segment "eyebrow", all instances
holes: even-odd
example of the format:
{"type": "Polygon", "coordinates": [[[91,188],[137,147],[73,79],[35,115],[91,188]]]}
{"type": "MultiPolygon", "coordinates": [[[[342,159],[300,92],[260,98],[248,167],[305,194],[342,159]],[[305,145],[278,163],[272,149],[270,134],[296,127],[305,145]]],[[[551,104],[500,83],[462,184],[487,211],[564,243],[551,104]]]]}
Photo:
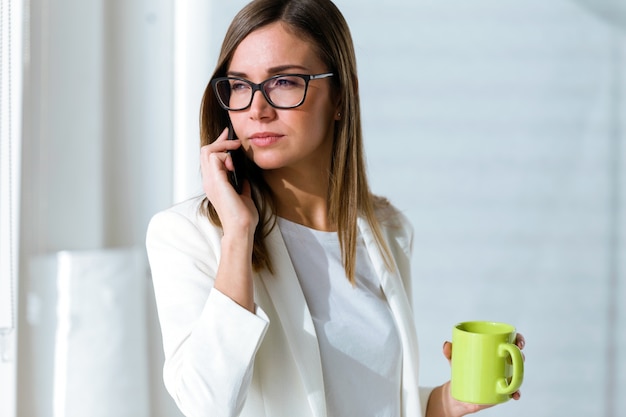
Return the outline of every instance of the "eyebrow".
{"type": "MultiPolygon", "coordinates": [[[[288,64],[269,68],[267,71],[268,74],[279,74],[289,70],[299,69],[300,70],[308,70],[308,68],[304,66],[295,64],[288,64]]],[[[235,76],[244,78],[247,74],[242,72],[232,71],[227,71],[227,76],[235,76]]]]}

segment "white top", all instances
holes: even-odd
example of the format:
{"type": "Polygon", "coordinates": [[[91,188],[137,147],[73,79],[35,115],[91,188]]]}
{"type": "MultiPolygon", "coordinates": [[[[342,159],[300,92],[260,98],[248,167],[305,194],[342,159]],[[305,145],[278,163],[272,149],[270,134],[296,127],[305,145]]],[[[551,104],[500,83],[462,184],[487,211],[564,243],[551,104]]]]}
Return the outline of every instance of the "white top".
{"type": "Polygon", "coordinates": [[[319,231],[279,218],[279,226],[312,316],[320,350],[328,415],[346,417],[355,416],[400,417],[400,406],[402,355],[401,342],[389,307],[362,239],[359,235],[357,249],[356,285],[352,285],[347,279],[341,258],[339,242],[337,233],[319,231]]]}

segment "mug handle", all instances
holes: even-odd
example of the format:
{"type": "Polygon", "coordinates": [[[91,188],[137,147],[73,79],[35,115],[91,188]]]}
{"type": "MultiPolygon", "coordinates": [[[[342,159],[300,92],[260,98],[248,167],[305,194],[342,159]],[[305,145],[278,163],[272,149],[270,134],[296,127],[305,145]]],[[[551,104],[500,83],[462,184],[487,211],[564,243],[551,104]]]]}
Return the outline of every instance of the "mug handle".
{"type": "Polygon", "coordinates": [[[511,395],[519,389],[523,381],[524,367],[523,357],[519,348],[515,345],[508,343],[504,343],[498,346],[498,353],[502,358],[508,354],[511,358],[513,371],[511,381],[507,386],[506,379],[501,379],[497,382],[496,393],[504,395],[511,395]]]}

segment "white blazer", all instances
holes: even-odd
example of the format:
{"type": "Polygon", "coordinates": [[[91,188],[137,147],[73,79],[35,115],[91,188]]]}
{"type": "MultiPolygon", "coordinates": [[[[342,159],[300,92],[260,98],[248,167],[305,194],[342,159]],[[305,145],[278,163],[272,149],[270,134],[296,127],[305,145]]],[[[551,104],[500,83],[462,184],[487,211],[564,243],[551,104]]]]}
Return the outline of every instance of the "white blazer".
{"type": "MultiPolygon", "coordinates": [[[[201,198],[194,198],[155,215],[149,224],[146,241],[162,334],[165,357],[164,384],[186,417],[229,416],[258,417],[339,417],[327,416],[320,354],[313,322],[281,234],[277,225],[267,238],[267,246],[272,258],[274,274],[262,270],[254,278],[256,314],[250,313],[212,287],[220,257],[221,230],[197,212],[201,198]]],[[[396,263],[395,271],[388,271],[367,220],[359,219],[358,226],[396,323],[402,344],[402,379],[401,408],[403,417],[424,416],[430,389],[418,389],[418,345],[410,299],[410,254],[412,242],[412,229],[405,217],[389,205],[377,211],[383,226],[383,232],[396,263]]]]}

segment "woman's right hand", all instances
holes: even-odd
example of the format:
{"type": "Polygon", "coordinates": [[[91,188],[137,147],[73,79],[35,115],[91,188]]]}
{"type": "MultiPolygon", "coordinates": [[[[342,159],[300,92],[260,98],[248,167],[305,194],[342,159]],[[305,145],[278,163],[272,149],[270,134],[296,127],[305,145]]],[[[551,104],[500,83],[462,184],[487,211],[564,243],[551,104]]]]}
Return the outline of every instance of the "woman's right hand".
{"type": "Polygon", "coordinates": [[[203,189],[208,199],[214,207],[220,219],[225,234],[247,232],[253,235],[259,219],[257,210],[252,200],[249,182],[245,180],[243,186],[242,193],[238,194],[228,180],[228,172],[234,169],[231,156],[227,151],[238,149],[241,145],[240,140],[228,140],[226,127],[214,142],[201,148],[200,159],[203,189]]]}
{"type": "Polygon", "coordinates": [[[225,129],[213,143],[202,147],[200,156],[203,187],[205,194],[217,212],[223,229],[220,260],[213,287],[251,312],[255,312],[252,263],[252,254],[254,242],[254,234],[259,218],[258,212],[251,197],[251,188],[248,181],[244,181],[241,194],[238,194],[228,179],[228,171],[233,169],[233,161],[227,151],[238,149],[241,145],[240,140],[227,140],[227,129],[225,129]]]}

